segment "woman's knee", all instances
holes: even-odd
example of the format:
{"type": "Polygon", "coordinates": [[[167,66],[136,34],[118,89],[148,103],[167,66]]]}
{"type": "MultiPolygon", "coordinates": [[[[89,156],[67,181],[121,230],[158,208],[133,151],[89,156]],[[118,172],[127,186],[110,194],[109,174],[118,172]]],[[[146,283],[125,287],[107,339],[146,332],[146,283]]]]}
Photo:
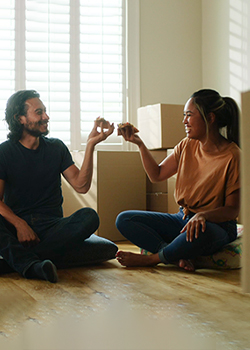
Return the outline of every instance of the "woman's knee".
{"type": "Polygon", "coordinates": [[[124,227],[124,223],[129,220],[129,219],[131,216],[131,211],[125,211],[120,213],[119,213],[116,219],[116,222],[115,223],[118,230],[120,230],[124,227]]]}

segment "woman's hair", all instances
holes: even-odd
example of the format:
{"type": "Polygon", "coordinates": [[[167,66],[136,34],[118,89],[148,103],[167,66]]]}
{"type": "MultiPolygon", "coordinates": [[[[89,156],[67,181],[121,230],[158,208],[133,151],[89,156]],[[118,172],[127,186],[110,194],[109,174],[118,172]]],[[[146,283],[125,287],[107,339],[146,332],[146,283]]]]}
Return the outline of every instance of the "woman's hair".
{"type": "Polygon", "coordinates": [[[203,89],[194,93],[191,97],[196,107],[204,119],[207,125],[209,113],[214,113],[219,129],[226,127],[226,136],[229,141],[232,141],[239,145],[239,120],[240,112],[237,104],[233,98],[227,97],[222,97],[217,91],[209,89],[203,89]]]}
{"type": "Polygon", "coordinates": [[[39,98],[40,94],[34,90],[22,90],[13,94],[8,100],[6,105],[5,114],[5,119],[8,124],[9,129],[10,131],[7,137],[15,142],[19,141],[22,135],[23,129],[23,125],[20,123],[19,116],[25,115],[24,116],[28,115],[27,114],[27,106],[26,102],[28,99],[35,98],[39,98]]]}

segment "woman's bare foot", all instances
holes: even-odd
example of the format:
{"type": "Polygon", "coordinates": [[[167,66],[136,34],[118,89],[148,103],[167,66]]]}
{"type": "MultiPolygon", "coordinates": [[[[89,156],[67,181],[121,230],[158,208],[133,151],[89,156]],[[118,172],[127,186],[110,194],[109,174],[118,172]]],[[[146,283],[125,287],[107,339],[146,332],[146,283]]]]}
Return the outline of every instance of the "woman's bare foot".
{"type": "Polygon", "coordinates": [[[195,268],[193,262],[190,260],[186,260],[183,259],[179,260],[179,267],[180,267],[188,271],[195,271],[195,268]]]}
{"type": "Polygon", "coordinates": [[[119,263],[124,266],[129,267],[133,267],[154,266],[161,262],[158,254],[146,255],[138,254],[130,252],[118,251],[116,255],[116,257],[119,263]]]}

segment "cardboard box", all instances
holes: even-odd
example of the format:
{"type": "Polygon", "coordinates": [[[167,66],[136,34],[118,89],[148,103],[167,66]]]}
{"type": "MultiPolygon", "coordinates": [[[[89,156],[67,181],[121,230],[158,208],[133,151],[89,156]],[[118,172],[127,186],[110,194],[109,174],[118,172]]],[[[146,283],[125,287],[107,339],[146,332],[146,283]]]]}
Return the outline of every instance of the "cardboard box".
{"type": "MultiPolygon", "coordinates": [[[[115,227],[115,221],[118,214],[123,211],[132,209],[139,210],[146,210],[146,176],[140,158],[139,152],[135,151],[96,151],[94,155],[94,168],[92,186],[87,194],[79,194],[74,191],[64,178],[62,178],[62,184],[64,199],[63,210],[64,208],[64,216],[68,216],[80,208],[89,206],[96,210],[100,218],[100,225],[97,234],[113,241],[126,240],[115,227]]],[[[80,167],[84,157],[84,152],[71,152],[76,165],[80,167]]]]}
{"type": "Polygon", "coordinates": [[[147,210],[152,211],[167,213],[168,211],[168,194],[166,193],[151,193],[147,194],[147,210]]]}
{"type": "Polygon", "coordinates": [[[174,195],[176,179],[176,175],[175,175],[168,179],[168,213],[172,214],[175,213],[179,212],[179,206],[176,202],[174,195]]]}
{"type": "MultiPolygon", "coordinates": [[[[152,183],[147,176],[146,179],[146,189],[147,193],[156,193],[160,192],[167,193],[168,191],[168,182],[167,180],[160,182],[156,183],[152,183]]],[[[150,152],[157,163],[158,164],[160,164],[167,156],[167,150],[155,150],[150,152]]]]}
{"type": "Polygon", "coordinates": [[[249,175],[250,171],[249,152],[250,142],[249,133],[250,121],[249,117],[250,113],[250,91],[247,91],[241,94],[241,105],[242,113],[240,126],[241,136],[241,145],[242,149],[241,160],[241,184],[242,188],[241,193],[241,211],[242,219],[241,223],[244,225],[243,244],[242,267],[241,280],[244,293],[250,293],[250,278],[249,280],[250,272],[250,237],[249,233],[250,221],[249,209],[250,195],[250,179],[249,175]]]}
{"type": "MultiPolygon", "coordinates": [[[[176,174],[174,175],[168,179],[168,213],[172,214],[175,213],[179,212],[179,206],[176,202],[174,195],[176,179],[176,174]]],[[[173,149],[168,149],[167,151],[167,155],[170,155],[173,151],[173,149]]]]}
{"type": "Polygon", "coordinates": [[[162,149],[173,148],[179,141],[185,137],[185,131],[183,123],[183,115],[184,105],[166,104],[162,104],[161,103],[157,104],[138,108],[137,113],[137,126],[139,130],[140,136],[150,150],[157,149],[162,149]]]}

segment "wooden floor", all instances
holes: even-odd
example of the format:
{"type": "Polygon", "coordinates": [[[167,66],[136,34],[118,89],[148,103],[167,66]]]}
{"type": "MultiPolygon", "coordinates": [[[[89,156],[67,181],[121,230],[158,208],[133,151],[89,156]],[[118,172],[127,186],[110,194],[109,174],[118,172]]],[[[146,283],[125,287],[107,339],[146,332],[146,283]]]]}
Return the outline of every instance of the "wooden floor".
{"type": "MultiPolygon", "coordinates": [[[[250,294],[242,294],[240,282],[240,270],[226,271],[198,270],[194,273],[189,273],[172,266],[160,265],[154,268],[125,268],[120,266],[115,259],[101,265],[89,267],[64,270],[59,270],[59,282],[55,284],[34,280],[26,280],[15,274],[0,276],[0,350],[68,350],[93,349],[97,350],[114,349],[128,349],[211,350],[243,350],[250,349],[250,294]]],[[[120,243],[119,248],[136,252],[138,249],[126,243],[120,243]]]]}

